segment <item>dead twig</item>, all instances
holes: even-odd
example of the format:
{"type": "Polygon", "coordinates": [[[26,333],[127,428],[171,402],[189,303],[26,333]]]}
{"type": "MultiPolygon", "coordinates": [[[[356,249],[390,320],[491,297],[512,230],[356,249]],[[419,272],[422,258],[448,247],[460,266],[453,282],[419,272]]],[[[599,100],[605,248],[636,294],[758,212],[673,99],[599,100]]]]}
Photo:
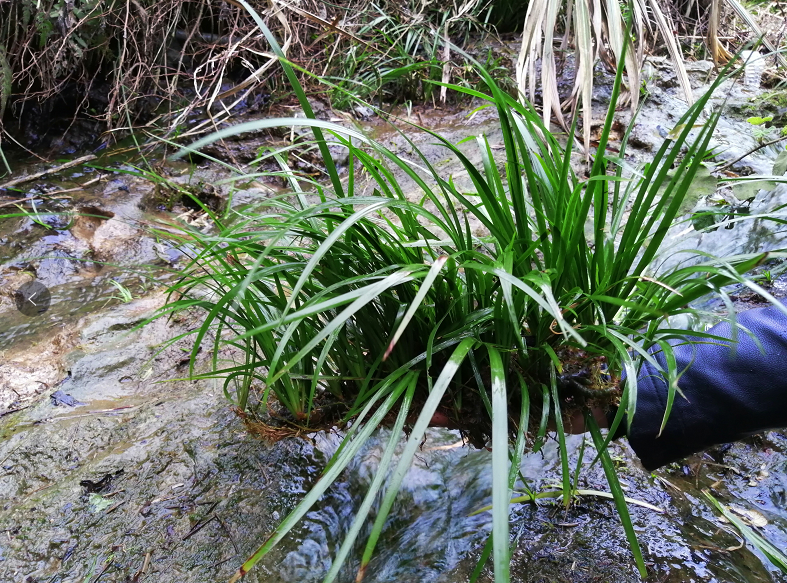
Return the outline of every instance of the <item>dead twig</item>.
{"type": "Polygon", "coordinates": [[[192,536],[197,533],[210,523],[212,520],[216,519],[216,515],[212,515],[211,517],[206,520],[199,523],[194,527],[183,537],[182,541],[188,540],[192,536]]]}
{"type": "Polygon", "coordinates": [[[9,409],[4,411],[0,411],[0,417],[3,417],[23,410],[29,408],[29,406],[24,406],[26,407],[21,407],[13,409],[9,409]]]}
{"type": "Polygon", "coordinates": [[[89,154],[52,168],[40,172],[25,176],[12,180],[0,185],[0,190],[5,189],[50,175],[96,159],[98,157],[93,154],[89,154]]]}
{"type": "Polygon", "coordinates": [[[216,507],[220,501],[217,499],[210,507],[205,514],[206,516],[210,514],[209,518],[198,521],[182,539],[184,541],[188,540],[192,536],[197,533],[213,520],[217,518],[216,514],[211,514],[216,507]]]}
{"type": "Polygon", "coordinates": [[[340,35],[350,39],[364,47],[376,53],[382,53],[382,51],[353,34],[336,25],[338,21],[330,22],[318,16],[287,2],[280,1],[279,4],[288,8],[297,14],[307,19],[317,23],[330,30],[340,35]]]}
{"type": "MultiPolygon", "coordinates": [[[[49,195],[37,195],[5,202],[0,204],[0,208],[11,206],[24,202],[40,198],[45,198],[49,195]]],[[[61,197],[67,199],[73,198],[68,196],[61,197]]]]}
{"type": "MultiPolygon", "coordinates": [[[[79,191],[100,181],[101,177],[102,176],[98,176],[84,183],[79,186],[73,188],[61,190],[45,193],[43,196],[49,197],[58,196],[62,194],[79,191]]],[[[71,198],[69,197],[62,197],[65,198],[71,198]]]]}
{"type": "Polygon", "coordinates": [[[217,515],[215,515],[217,520],[222,528],[226,533],[236,553],[236,554],[240,552],[229,529],[221,518],[217,515]]]}
{"type": "Polygon", "coordinates": [[[18,204],[24,202],[40,198],[51,198],[56,197],[60,199],[71,199],[71,196],[62,196],[63,194],[73,192],[79,191],[98,182],[102,178],[99,176],[77,187],[40,194],[10,201],[3,202],[0,206],[1,208],[18,204]]]}
{"type": "Polygon", "coordinates": [[[115,557],[113,553],[107,560],[105,564],[102,569],[96,577],[91,583],[97,583],[109,569],[112,565],[113,558],[115,557]]]}
{"type": "Polygon", "coordinates": [[[143,563],[140,569],[133,575],[131,579],[132,583],[137,583],[141,576],[145,575],[148,569],[152,555],[152,551],[148,551],[145,556],[143,563]]]}
{"type": "Polygon", "coordinates": [[[764,143],[745,153],[739,157],[717,169],[717,171],[723,171],[729,168],[738,162],[750,155],[766,147],[777,143],[782,141],[787,140],[787,136],[783,136],[774,140],[764,143]]]}
{"type": "Polygon", "coordinates": [[[111,513],[126,502],[127,501],[123,500],[118,502],[113,505],[107,510],[105,514],[109,514],[111,513]]]}

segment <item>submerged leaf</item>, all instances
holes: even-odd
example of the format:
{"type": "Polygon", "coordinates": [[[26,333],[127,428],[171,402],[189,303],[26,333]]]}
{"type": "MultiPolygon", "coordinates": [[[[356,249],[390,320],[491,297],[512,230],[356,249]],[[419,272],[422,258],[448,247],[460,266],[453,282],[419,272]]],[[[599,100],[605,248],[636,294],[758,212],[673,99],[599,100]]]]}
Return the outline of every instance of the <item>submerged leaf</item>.
{"type": "Polygon", "coordinates": [[[728,509],[744,519],[750,525],[758,527],[765,527],[768,523],[767,519],[758,511],[731,504],[728,509]]]}
{"type": "Polygon", "coordinates": [[[90,509],[93,513],[98,513],[102,512],[111,506],[112,506],[113,502],[112,500],[104,497],[97,493],[90,493],[88,498],[88,502],[90,509]]]}
{"type": "Polygon", "coordinates": [[[784,551],[778,548],[765,538],[750,528],[734,513],[727,509],[712,496],[708,490],[703,490],[704,494],[716,509],[731,523],[739,530],[748,543],[764,554],[770,561],[775,566],[783,573],[787,573],[787,556],[784,551]]]}

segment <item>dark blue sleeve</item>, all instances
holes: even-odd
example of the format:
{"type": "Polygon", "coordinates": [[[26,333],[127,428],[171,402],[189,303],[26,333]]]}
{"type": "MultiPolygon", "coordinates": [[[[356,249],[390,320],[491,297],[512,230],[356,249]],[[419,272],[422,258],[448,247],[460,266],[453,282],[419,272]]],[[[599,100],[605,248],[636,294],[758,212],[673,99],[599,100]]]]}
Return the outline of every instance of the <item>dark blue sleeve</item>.
{"type": "MultiPolygon", "coordinates": [[[[733,350],[731,342],[708,344],[709,340],[694,339],[697,343],[674,346],[678,370],[684,371],[678,383],[686,398],[677,393],[669,419],[660,436],[659,431],[666,405],[667,385],[662,376],[648,363],[644,364],[638,376],[638,389],[636,410],[628,434],[629,442],[647,469],[654,469],[716,444],[731,442],[767,429],[787,427],[787,316],[773,306],[738,313],[738,322],[752,332],[761,344],[763,350],[742,330],[738,330],[738,342],[733,350]]],[[[731,324],[724,322],[713,327],[709,332],[720,337],[731,338],[731,324]]],[[[664,366],[664,355],[659,353],[653,356],[664,366]]]]}

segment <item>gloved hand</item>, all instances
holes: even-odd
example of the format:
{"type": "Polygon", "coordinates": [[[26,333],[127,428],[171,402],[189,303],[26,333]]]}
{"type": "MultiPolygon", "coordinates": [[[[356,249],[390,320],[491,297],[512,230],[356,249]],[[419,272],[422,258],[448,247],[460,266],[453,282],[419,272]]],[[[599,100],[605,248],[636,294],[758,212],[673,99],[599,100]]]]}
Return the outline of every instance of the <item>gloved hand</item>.
{"type": "MultiPolygon", "coordinates": [[[[716,444],[731,442],[768,429],[787,427],[787,316],[777,306],[771,306],[738,312],[738,343],[712,341],[693,337],[693,343],[672,344],[680,376],[678,384],[684,395],[676,394],[672,410],[664,430],[659,434],[667,402],[667,383],[659,372],[646,362],[638,375],[638,389],[636,410],[628,434],[629,442],[647,469],[652,470],[716,444]],[[750,331],[759,344],[748,335],[745,330],[750,331]]],[[[732,337],[730,323],[723,322],[710,329],[708,333],[728,339],[732,337]]],[[[655,359],[663,366],[665,361],[663,353],[654,352],[655,359]]]]}

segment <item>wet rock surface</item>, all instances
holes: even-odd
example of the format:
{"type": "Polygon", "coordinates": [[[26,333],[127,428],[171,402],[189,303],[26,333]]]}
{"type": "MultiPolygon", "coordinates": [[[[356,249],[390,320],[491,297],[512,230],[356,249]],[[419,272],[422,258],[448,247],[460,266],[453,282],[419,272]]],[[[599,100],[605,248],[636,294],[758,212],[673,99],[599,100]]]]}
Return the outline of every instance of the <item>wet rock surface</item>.
{"type": "MultiPolygon", "coordinates": [[[[611,448],[627,496],[658,509],[628,504],[649,571],[648,581],[770,582],[787,580],[742,541],[732,528],[720,522],[702,494],[702,488],[711,488],[715,496],[760,514],[768,523],[759,531],[777,546],[787,544],[787,512],[783,500],[784,475],[775,475],[787,466],[787,435],[774,431],[751,442],[718,448],[652,474],[642,470],[624,441],[611,448]]],[[[467,515],[489,503],[491,484],[491,454],[461,446],[451,432],[433,430],[418,456],[393,509],[376,554],[366,574],[370,581],[425,581],[445,583],[470,580],[491,525],[491,514],[467,515]]],[[[512,582],[641,582],[612,501],[592,493],[578,497],[567,510],[559,501],[520,504],[512,510],[512,582]]],[[[268,581],[320,582],[350,525],[365,488],[371,483],[384,439],[381,435],[314,509],[264,567],[268,581]]],[[[536,492],[559,488],[560,462],[556,443],[550,442],[541,453],[525,456],[521,472],[530,488],[536,492]]],[[[584,472],[579,487],[590,492],[608,492],[601,467],[586,468],[596,451],[586,443],[584,472]]],[[[354,581],[362,548],[349,559],[339,581],[354,581]]],[[[575,467],[582,436],[569,437],[570,467],[575,467]]],[[[493,581],[491,568],[482,571],[479,581],[493,581]]]]}
{"type": "Polygon", "coordinates": [[[64,357],[71,373],[50,397],[0,420],[0,532],[0,581],[92,581],[102,572],[115,581],[214,581],[228,578],[264,534],[292,506],[303,482],[289,460],[309,460],[314,454],[305,442],[293,440],[270,448],[247,434],[237,416],[228,408],[220,386],[207,381],[158,383],[178,371],[182,353],[174,347],[156,356],[153,344],[168,338],[173,330],[163,319],[138,333],[112,329],[120,323],[133,323],[135,316],[147,317],[161,298],[124,310],[126,304],[83,327],[77,342],[79,348],[64,357]]]}

